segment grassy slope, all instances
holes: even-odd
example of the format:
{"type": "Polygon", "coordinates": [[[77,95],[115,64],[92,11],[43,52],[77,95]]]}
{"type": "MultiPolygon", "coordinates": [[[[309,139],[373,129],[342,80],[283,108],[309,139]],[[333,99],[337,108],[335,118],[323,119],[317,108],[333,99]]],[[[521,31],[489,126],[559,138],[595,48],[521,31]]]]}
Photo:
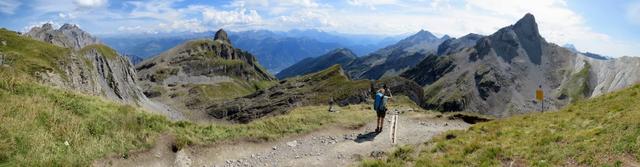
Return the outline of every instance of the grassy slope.
{"type": "Polygon", "coordinates": [[[109,59],[114,59],[118,57],[119,56],[117,52],[113,49],[105,45],[101,44],[92,44],[94,45],[89,45],[82,48],[79,52],[79,53],[84,54],[93,50],[95,50],[100,53],[104,56],[109,59]]]}
{"type": "Polygon", "coordinates": [[[4,29],[0,29],[0,41],[5,41],[7,45],[0,45],[0,55],[4,55],[4,64],[8,64],[18,70],[32,75],[39,72],[51,71],[60,74],[64,74],[57,64],[68,60],[67,56],[71,53],[70,49],[58,47],[47,43],[20,36],[14,32],[4,29]]]}
{"type": "Polygon", "coordinates": [[[133,150],[148,148],[157,136],[162,133],[174,135],[177,139],[176,144],[180,147],[197,144],[210,144],[225,140],[247,139],[252,140],[272,140],[288,135],[304,133],[328,126],[339,126],[347,128],[352,128],[362,126],[373,118],[373,114],[367,110],[365,105],[345,107],[340,113],[332,113],[326,112],[327,106],[311,106],[294,109],[291,114],[258,120],[248,124],[236,125],[196,124],[188,122],[172,122],[163,117],[146,113],[134,107],[112,103],[96,97],[92,97],[30,83],[29,79],[12,74],[10,69],[0,68],[0,75],[0,106],[4,106],[0,110],[0,135],[0,166],[33,166],[88,165],[94,160],[112,154],[120,154],[124,155],[133,150]],[[64,145],[65,141],[69,142],[69,146],[64,145]]]}
{"type": "Polygon", "coordinates": [[[316,104],[323,104],[327,102],[332,98],[337,99],[344,99],[358,92],[365,92],[369,91],[371,82],[367,80],[352,80],[348,79],[346,75],[343,74],[343,71],[340,65],[334,65],[326,69],[315,73],[288,79],[287,82],[304,82],[311,83],[311,85],[297,90],[298,91],[306,93],[312,93],[314,98],[313,98],[311,103],[316,104]]]}
{"type": "Polygon", "coordinates": [[[398,157],[391,156],[387,159],[382,161],[365,161],[362,166],[404,166],[408,165],[425,166],[494,166],[507,165],[512,162],[527,166],[557,166],[568,165],[575,166],[576,164],[590,166],[617,166],[624,163],[637,162],[640,157],[640,106],[640,85],[636,85],[630,88],[573,104],[557,112],[533,113],[475,125],[465,131],[453,131],[437,136],[434,140],[422,145],[420,151],[398,149],[394,152],[411,152],[398,157]]]}

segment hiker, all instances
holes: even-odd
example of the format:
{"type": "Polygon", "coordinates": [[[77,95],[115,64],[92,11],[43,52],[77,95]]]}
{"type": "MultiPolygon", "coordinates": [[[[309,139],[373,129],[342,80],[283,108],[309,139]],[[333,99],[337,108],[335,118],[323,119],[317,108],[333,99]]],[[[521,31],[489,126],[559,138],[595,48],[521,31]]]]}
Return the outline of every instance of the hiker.
{"type": "Polygon", "coordinates": [[[377,127],[375,131],[375,132],[379,133],[382,131],[384,120],[386,113],[387,109],[386,105],[387,101],[392,96],[385,96],[386,89],[386,85],[381,86],[375,95],[374,102],[374,110],[376,111],[377,115],[377,127]]]}

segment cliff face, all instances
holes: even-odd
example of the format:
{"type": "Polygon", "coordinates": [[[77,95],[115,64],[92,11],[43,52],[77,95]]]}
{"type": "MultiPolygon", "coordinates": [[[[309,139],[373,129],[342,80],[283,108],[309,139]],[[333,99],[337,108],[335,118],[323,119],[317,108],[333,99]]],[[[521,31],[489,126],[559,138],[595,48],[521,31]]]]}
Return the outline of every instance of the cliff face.
{"type": "MultiPolygon", "coordinates": [[[[105,97],[112,100],[143,107],[147,109],[166,115],[172,118],[176,119],[181,117],[165,106],[148,100],[137,85],[136,80],[137,76],[133,66],[127,58],[119,55],[116,51],[105,45],[99,43],[98,40],[74,25],[66,24],[58,29],[53,29],[52,24],[46,24],[41,27],[37,27],[24,34],[24,36],[65,48],[66,52],[58,53],[58,59],[52,61],[52,65],[56,70],[50,70],[38,71],[34,74],[42,83],[54,86],[78,91],[85,94],[105,97]]],[[[51,56],[49,55],[34,55],[37,56],[51,56]]]]}

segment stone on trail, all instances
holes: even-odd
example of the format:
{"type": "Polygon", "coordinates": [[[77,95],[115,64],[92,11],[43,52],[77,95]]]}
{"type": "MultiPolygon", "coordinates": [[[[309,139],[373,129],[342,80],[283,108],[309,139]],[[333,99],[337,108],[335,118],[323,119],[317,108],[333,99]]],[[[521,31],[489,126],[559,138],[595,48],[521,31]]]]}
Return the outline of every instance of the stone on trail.
{"type": "Polygon", "coordinates": [[[295,139],[294,141],[287,142],[286,144],[290,147],[296,147],[298,143],[295,139]]]}

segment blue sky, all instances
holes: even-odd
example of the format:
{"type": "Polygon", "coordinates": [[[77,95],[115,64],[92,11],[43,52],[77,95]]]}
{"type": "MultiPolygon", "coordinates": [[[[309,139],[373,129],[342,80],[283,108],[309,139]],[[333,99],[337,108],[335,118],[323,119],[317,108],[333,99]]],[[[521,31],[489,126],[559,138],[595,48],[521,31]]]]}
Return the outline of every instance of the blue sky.
{"type": "Polygon", "coordinates": [[[528,12],[535,15],[542,35],[549,41],[561,45],[572,42],[579,50],[593,52],[615,57],[624,56],[640,56],[640,0],[545,0],[525,1],[479,0],[249,0],[199,0],[193,1],[177,0],[0,0],[0,26],[23,32],[33,26],[48,22],[56,24],[73,23],[93,34],[99,35],[149,33],[166,33],[192,31],[199,32],[223,28],[236,31],[258,29],[265,29],[281,31],[312,28],[327,31],[357,34],[393,35],[411,33],[424,29],[439,35],[461,36],[469,33],[490,34],[502,27],[512,24],[528,12]]]}

